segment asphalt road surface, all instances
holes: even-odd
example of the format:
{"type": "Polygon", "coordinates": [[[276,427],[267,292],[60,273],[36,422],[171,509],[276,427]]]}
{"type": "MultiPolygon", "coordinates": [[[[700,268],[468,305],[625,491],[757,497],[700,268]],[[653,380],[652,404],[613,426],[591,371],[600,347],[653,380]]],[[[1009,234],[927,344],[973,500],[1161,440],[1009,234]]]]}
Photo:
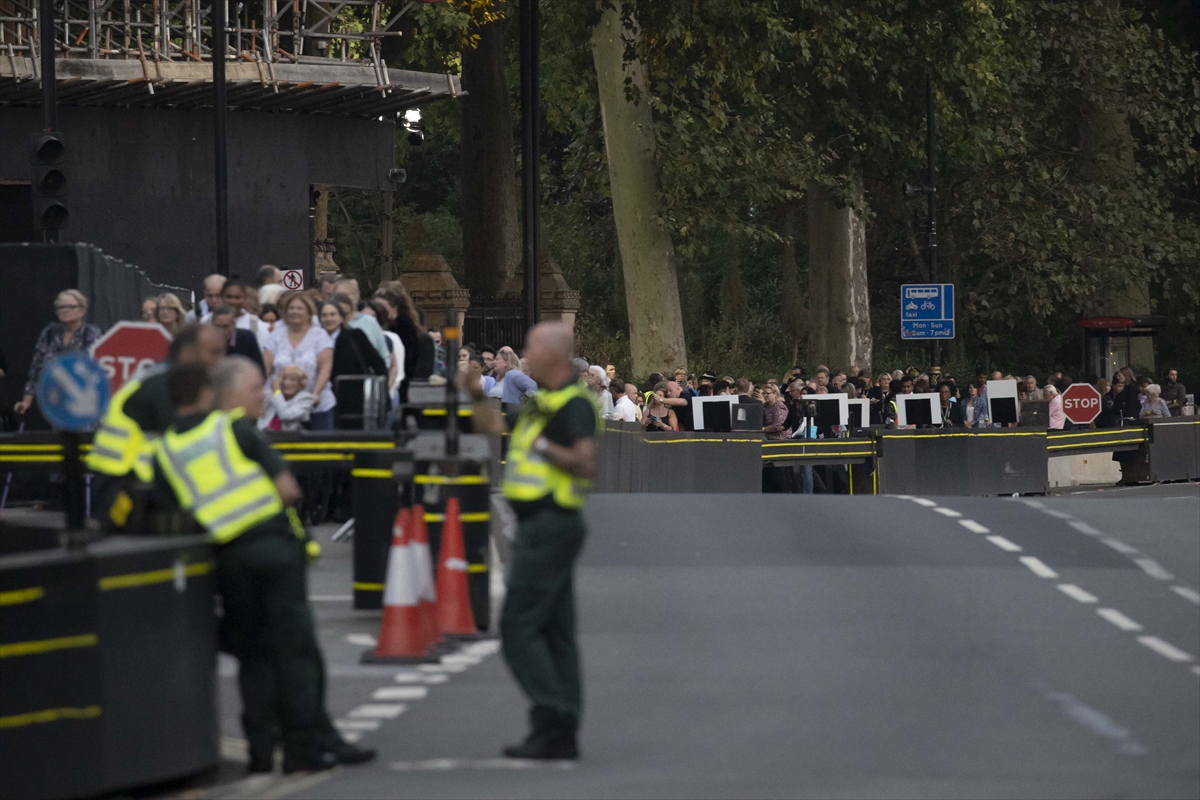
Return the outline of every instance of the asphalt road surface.
{"type": "Polygon", "coordinates": [[[612,495],[592,497],[587,510],[590,536],[577,576],[587,705],[578,764],[509,762],[498,758],[500,747],[524,734],[525,704],[491,642],[477,644],[426,670],[359,666],[358,657],[377,631],[379,615],[349,610],[349,545],[328,545],[310,586],[330,670],[329,707],[343,729],[381,752],[377,763],[315,775],[244,778],[233,662],[222,662],[223,784],[187,796],[331,798],[438,797],[1003,797],[1200,798],[1200,486],[1184,486],[1047,498],[612,495]]]}

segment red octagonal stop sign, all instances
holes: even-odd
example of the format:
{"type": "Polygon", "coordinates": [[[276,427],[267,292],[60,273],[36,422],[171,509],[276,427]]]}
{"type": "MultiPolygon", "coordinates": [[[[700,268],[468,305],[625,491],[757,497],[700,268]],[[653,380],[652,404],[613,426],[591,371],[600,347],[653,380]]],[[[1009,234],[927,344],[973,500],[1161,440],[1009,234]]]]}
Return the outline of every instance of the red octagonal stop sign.
{"type": "Polygon", "coordinates": [[[171,337],[163,327],[155,323],[124,321],[116,324],[92,347],[91,354],[105,370],[109,378],[110,390],[113,394],[141,369],[166,359],[171,337]]]}
{"type": "Polygon", "coordinates": [[[1063,412],[1067,419],[1074,424],[1089,424],[1094,420],[1101,410],[1101,396],[1097,389],[1090,384],[1082,383],[1071,384],[1063,394],[1063,412]]]}

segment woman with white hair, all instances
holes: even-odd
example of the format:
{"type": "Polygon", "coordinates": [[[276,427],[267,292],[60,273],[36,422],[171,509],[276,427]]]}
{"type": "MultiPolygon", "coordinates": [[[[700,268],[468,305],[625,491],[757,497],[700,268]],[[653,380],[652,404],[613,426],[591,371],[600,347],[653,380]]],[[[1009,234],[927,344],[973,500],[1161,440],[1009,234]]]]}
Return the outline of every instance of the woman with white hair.
{"type": "Polygon", "coordinates": [[[1171,416],[1170,410],[1166,402],[1161,397],[1161,385],[1152,383],[1145,387],[1144,392],[1145,399],[1140,414],[1140,418],[1163,418],[1171,416]]]}
{"type": "Polygon", "coordinates": [[[89,301],[83,293],[75,289],[66,289],[59,293],[54,302],[54,310],[58,319],[46,325],[39,336],[31,362],[22,400],[14,405],[14,412],[18,415],[24,415],[33,404],[38,380],[45,365],[58,356],[67,352],[87,352],[103,334],[97,326],[84,322],[89,301]]]}
{"type": "Polygon", "coordinates": [[[584,377],[585,382],[590,390],[597,395],[597,402],[603,417],[607,418],[613,411],[614,403],[611,393],[607,391],[610,381],[603,366],[597,365],[591,365],[584,377]]]}

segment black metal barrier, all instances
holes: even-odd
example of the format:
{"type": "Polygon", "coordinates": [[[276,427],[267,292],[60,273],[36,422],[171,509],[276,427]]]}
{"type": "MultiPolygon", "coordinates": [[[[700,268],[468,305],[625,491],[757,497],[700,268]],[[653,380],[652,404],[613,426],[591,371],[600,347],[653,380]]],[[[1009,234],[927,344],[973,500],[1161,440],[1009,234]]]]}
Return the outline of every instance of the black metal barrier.
{"type": "Polygon", "coordinates": [[[638,424],[609,421],[601,438],[597,476],[593,483],[593,493],[756,493],[761,491],[762,437],[755,432],[711,433],[707,432],[645,432],[638,424]]]}
{"type": "Polygon", "coordinates": [[[994,429],[990,430],[944,432],[939,431],[875,430],[878,453],[877,468],[879,493],[890,494],[995,495],[1018,493],[1042,493],[1047,489],[1047,467],[1046,430],[994,429]]]}
{"type": "Polygon", "coordinates": [[[214,674],[217,638],[213,599],[215,590],[214,553],[202,537],[111,537],[77,549],[54,548],[0,557],[0,759],[0,795],[13,798],[49,798],[94,796],[189,775],[216,766],[219,757],[214,674]]]}
{"type": "Polygon", "coordinates": [[[1149,440],[1148,450],[1150,474],[1148,479],[1158,482],[1200,479],[1200,419],[1183,417],[1152,421],[1148,426],[1149,440]]]}
{"type": "Polygon", "coordinates": [[[352,577],[353,605],[354,609],[381,609],[386,580],[386,567],[395,516],[404,501],[396,481],[412,475],[412,460],[409,451],[390,448],[356,453],[351,474],[351,490],[355,529],[353,544],[353,573],[352,577]]]}

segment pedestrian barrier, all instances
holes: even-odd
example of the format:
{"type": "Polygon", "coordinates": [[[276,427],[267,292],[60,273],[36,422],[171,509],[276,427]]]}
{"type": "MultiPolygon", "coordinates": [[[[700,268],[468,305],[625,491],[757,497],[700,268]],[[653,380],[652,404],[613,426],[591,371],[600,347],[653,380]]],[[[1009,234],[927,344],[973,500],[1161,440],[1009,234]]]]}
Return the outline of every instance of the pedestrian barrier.
{"type": "Polygon", "coordinates": [[[1200,479],[1200,419],[1183,417],[1151,421],[1147,429],[1149,441],[1147,452],[1149,463],[1149,480],[1160,482],[1200,479]]]}
{"type": "MultiPolygon", "coordinates": [[[[0,759],[0,795],[28,799],[95,796],[193,774],[215,766],[219,758],[214,674],[217,636],[214,612],[215,555],[203,537],[112,537],[76,548],[58,547],[0,557],[0,759]]],[[[6,525],[0,532],[6,538],[12,529],[6,525]]]]}
{"type": "Polygon", "coordinates": [[[352,581],[353,607],[357,609],[378,609],[382,607],[385,584],[385,568],[391,540],[390,532],[399,507],[409,505],[402,494],[404,485],[396,482],[412,475],[411,453],[394,447],[391,441],[386,448],[355,452],[351,477],[351,495],[355,526],[352,581]]]}
{"type": "Polygon", "coordinates": [[[601,438],[597,475],[593,482],[593,493],[716,493],[752,493],[761,491],[762,437],[756,432],[713,433],[707,432],[646,432],[636,423],[609,422],[601,438]]]}

